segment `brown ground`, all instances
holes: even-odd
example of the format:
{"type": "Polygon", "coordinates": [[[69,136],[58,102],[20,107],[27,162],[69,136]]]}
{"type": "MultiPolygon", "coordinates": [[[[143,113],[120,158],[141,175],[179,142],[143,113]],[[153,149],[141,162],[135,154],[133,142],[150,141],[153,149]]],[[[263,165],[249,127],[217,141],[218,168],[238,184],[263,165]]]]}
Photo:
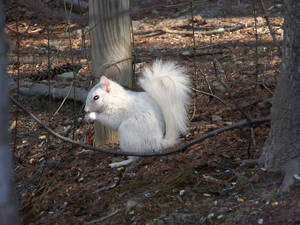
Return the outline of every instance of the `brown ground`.
{"type": "MultiPolygon", "coordinates": [[[[17,134],[13,128],[11,146],[14,150],[16,184],[19,197],[20,214],[24,224],[185,224],[300,224],[300,197],[299,181],[288,194],[279,192],[281,175],[264,171],[261,167],[253,162],[261,153],[262,147],[269,130],[269,123],[264,123],[254,127],[254,137],[251,137],[249,127],[245,127],[224,133],[194,145],[182,153],[161,157],[144,158],[134,164],[135,168],[131,170],[107,168],[109,163],[121,159],[115,157],[76,147],[52,137],[28,116],[11,105],[11,122],[15,121],[18,114],[17,134]]],[[[258,42],[255,38],[255,28],[251,1],[242,1],[242,5],[233,4],[225,7],[216,7],[216,1],[203,1],[195,5],[193,12],[195,16],[194,20],[196,57],[193,57],[193,37],[182,33],[192,30],[190,4],[170,5],[186,1],[169,1],[157,7],[149,8],[134,16],[134,45],[133,52],[135,59],[137,76],[142,65],[158,57],[177,60],[180,64],[184,65],[193,77],[194,89],[209,92],[209,83],[214,94],[221,98],[227,105],[223,104],[215,98],[195,92],[193,105],[190,110],[190,133],[185,139],[191,139],[204,133],[245,119],[240,110],[246,113],[250,118],[257,118],[269,115],[271,103],[269,99],[273,93],[280,70],[281,57],[276,45],[281,45],[283,31],[281,27],[283,19],[279,8],[271,8],[274,1],[265,1],[271,24],[276,33],[277,43],[273,41],[260,9],[258,11],[257,26],[258,42]],[[234,31],[227,31],[215,34],[197,34],[201,32],[231,28],[242,24],[246,26],[234,31]],[[167,29],[167,33],[146,37],[141,34],[167,29]],[[219,78],[228,86],[228,91],[219,83],[219,78]],[[239,104],[239,111],[234,104],[239,104]],[[217,70],[213,63],[215,59],[217,70]]],[[[88,76],[91,70],[89,55],[83,50],[89,48],[89,39],[88,34],[83,46],[81,36],[81,26],[75,23],[70,24],[71,35],[66,31],[67,25],[65,21],[54,21],[38,17],[21,2],[6,5],[7,25],[11,30],[16,30],[16,18],[18,18],[18,30],[23,33],[31,22],[26,36],[20,36],[20,49],[18,47],[16,34],[7,29],[11,47],[9,57],[10,63],[8,72],[16,80],[18,76],[21,80],[32,81],[49,74],[53,83],[56,74],[80,66],[76,85],[88,88],[88,76]],[[17,63],[18,49],[21,62],[17,63]],[[68,45],[71,38],[72,52],[68,45]]],[[[12,95],[20,100],[28,109],[61,134],[89,143],[93,133],[91,126],[81,123],[83,105],[69,101],[65,104],[56,116],[52,116],[62,101],[50,101],[42,97],[17,96],[17,89],[12,89],[12,95]]],[[[55,1],[50,1],[49,6],[53,6],[55,1]]]]}

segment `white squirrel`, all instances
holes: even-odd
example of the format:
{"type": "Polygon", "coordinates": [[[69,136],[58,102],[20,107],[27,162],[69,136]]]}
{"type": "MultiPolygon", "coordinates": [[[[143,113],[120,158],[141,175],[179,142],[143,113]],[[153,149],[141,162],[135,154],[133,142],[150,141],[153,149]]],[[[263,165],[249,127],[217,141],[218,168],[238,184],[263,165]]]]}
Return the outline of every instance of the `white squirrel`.
{"type": "MultiPolygon", "coordinates": [[[[186,133],[187,124],[188,120],[187,115],[187,107],[190,101],[190,90],[189,86],[190,82],[182,67],[173,62],[163,62],[157,59],[153,64],[152,68],[148,67],[144,68],[142,76],[139,80],[141,86],[146,92],[137,92],[126,90],[120,85],[104,76],[102,76],[98,84],[93,87],[88,94],[85,106],[85,120],[90,122],[97,121],[114,130],[118,130],[120,146],[120,151],[133,152],[140,152],[157,151],[163,148],[173,145],[178,142],[179,135],[186,133]]],[[[128,165],[139,157],[129,156],[127,160],[109,164],[113,168],[128,165]]]]}

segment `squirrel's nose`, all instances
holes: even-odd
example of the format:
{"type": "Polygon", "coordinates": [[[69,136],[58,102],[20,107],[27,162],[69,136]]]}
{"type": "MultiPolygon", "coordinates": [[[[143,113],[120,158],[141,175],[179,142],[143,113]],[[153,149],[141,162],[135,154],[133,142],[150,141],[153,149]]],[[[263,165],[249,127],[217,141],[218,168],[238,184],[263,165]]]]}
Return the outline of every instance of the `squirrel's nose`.
{"type": "Polygon", "coordinates": [[[84,109],[85,113],[90,113],[90,110],[86,105],[84,109]]]}

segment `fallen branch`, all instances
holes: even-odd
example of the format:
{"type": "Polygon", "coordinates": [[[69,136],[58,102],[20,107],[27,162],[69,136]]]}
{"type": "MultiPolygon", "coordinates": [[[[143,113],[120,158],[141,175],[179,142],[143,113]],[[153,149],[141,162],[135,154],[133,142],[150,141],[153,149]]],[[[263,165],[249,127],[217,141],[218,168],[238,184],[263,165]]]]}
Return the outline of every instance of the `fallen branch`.
{"type": "MultiPolygon", "coordinates": [[[[73,100],[84,103],[86,99],[88,92],[88,91],[82,88],[75,87],[69,88],[58,88],[50,86],[50,96],[54,99],[64,99],[67,95],[67,99],[72,100],[73,100]],[[76,88],[76,94],[74,97],[74,88],[76,88]],[[71,92],[70,93],[70,94],[67,93],[71,92]]],[[[28,87],[22,87],[19,89],[19,93],[27,95],[36,96],[49,96],[49,88],[48,84],[40,83],[26,83],[28,87]]]]}
{"type": "Polygon", "coordinates": [[[134,36],[137,36],[143,38],[156,36],[161,35],[166,33],[165,31],[161,30],[156,30],[154,31],[148,31],[134,32],[134,36]]]}
{"type": "Polygon", "coordinates": [[[222,27],[214,30],[208,31],[192,31],[180,30],[176,30],[165,28],[162,29],[164,32],[172,34],[187,35],[194,35],[192,34],[199,35],[207,35],[218,34],[226,32],[232,32],[246,27],[245,26],[244,24],[240,24],[235,26],[227,28],[228,27],[224,28],[222,27]]]}
{"type": "Polygon", "coordinates": [[[28,110],[20,103],[10,96],[11,101],[17,106],[27,113],[29,115],[46,130],[51,134],[56,137],[62,140],[84,148],[108,154],[127,156],[139,156],[144,157],[157,156],[161,156],[179,152],[186,150],[189,147],[210,137],[215,136],[223,132],[235,129],[244,126],[251,124],[257,124],[266,122],[270,121],[270,117],[265,117],[261,118],[244,120],[239,122],[235,124],[230,125],[208,132],[201,136],[186,142],[178,146],[170,148],[165,150],[156,151],[142,152],[144,153],[138,152],[132,152],[118,151],[110,149],[104,148],[100,148],[75,141],[67,137],[65,137],[57,133],[46,125],[37,117],[28,110]]]}
{"type": "Polygon", "coordinates": [[[203,56],[213,55],[222,54],[228,53],[230,52],[222,51],[216,51],[214,52],[207,52],[195,53],[188,55],[186,55],[182,53],[180,55],[184,57],[188,57],[190,58],[194,57],[203,56]]]}
{"type": "Polygon", "coordinates": [[[167,28],[163,28],[158,30],[150,31],[143,31],[135,32],[134,35],[140,37],[144,38],[145,37],[150,37],[160,35],[167,33],[173,34],[184,35],[192,36],[195,35],[207,35],[218,34],[226,32],[232,32],[243,28],[246,26],[243,24],[241,24],[236,26],[223,28],[223,27],[214,30],[208,31],[199,31],[181,30],[176,30],[167,28]]]}

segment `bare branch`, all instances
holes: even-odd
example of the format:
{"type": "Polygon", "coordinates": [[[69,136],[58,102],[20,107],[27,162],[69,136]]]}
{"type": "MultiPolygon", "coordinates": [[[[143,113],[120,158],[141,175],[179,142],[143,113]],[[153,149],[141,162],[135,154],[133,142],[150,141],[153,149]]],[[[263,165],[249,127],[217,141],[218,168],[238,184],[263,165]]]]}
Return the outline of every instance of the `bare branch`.
{"type": "Polygon", "coordinates": [[[228,105],[221,99],[221,98],[217,96],[203,91],[195,89],[196,88],[192,88],[193,91],[203,94],[209,96],[213,97],[220,101],[220,102],[226,106],[228,105]]]}
{"type": "Polygon", "coordinates": [[[241,113],[246,119],[249,123],[248,125],[251,126],[250,119],[248,116],[239,105],[235,102],[233,97],[227,86],[221,79],[219,76],[218,71],[225,71],[222,68],[221,63],[215,58],[214,57],[213,63],[215,71],[215,75],[217,79],[225,89],[229,95],[230,99],[232,100],[234,105],[235,105],[236,109],[240,111],[241,113]]]}
{"type": "Polygon", "coordinates": [[[266,21],[267,27],[268,25],[269,30],[274,42],[278,42],[277,41],[274,30],[272,28],[270,24],[269,17],[268,19],[267,13],[265,9],[264,3],[263,0],[259,0],[260,5],[264,14],[264,17],[266,21]]]}
{"type": "MultiPolygon", "coordinates": [[[[72,82],[69,89],[67,94],[63,100],[61,104],[58,108],[53,115],[53,117],[58,113],[64,104],[65,102],[68,98],[71,92],[73,85],[74,81],[72,81],[72,82]]],[[[75,94],[74,95],[75,97],[75,94]]]]}
{"type": "Polygon", "coordinates": [[[244,24],[240,24],[235,26],[227,28],[223,28],[221,27],[217,29],[209,31],[197,31],[177,30],[170,29],[166,28],[162,28],[162,31],[166,32],[166,33],[182,35],[207,35],[218,34],[226,32],[232,32],[241,29],[245,28],[245,26],[244,24]]]}
{"type": "Polygon", "coordinates": [[[46,125],[37,117],[28,110],[20,103],[10,96],[11,101],[17,106],[27,113],[29,115],[37,122],[46,130],[51,134],[56,137],[62,140],[84,148],[105,153],[108,154],[128,156],[139,156],[144,157],[157,156],[161,156],[175,153],[180,152],[185,150],[189,147],[208,138],[215,136],[223,132],[231,130],[251,124],[257,124],[266,122],[270,121],[270,117],[266,117],[255,119],[249,119],[249,121],[245,120],[239,122],[235,124],[230,125],[214,130],[196,138],[186,142],[178,146],[164,150],[156,151],[142,152],[132,152],[118,151],[110,149],[104,148],[100,148],[85,144],[75,141],[69,138],[63,136],[57,133],[46,125]]]}

